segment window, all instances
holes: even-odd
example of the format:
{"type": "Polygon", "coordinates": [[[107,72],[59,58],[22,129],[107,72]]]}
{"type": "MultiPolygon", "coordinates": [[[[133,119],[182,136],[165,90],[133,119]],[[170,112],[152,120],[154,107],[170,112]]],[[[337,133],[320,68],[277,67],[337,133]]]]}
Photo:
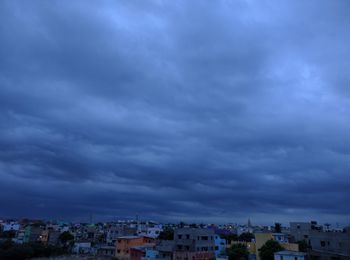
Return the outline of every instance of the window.
{"type": "Polygon", "coordinates": [[[321,247],[325,247],[326,244],[325,241],[320,241],[320,243],[321,247]]]}
{"type": "Polygon", "coordinates": [[[283,256],[280,256],[280,260],[283,260],[283,256]]]}
{"type": "Polygon", "coordinates": [[[208,240],[208,236],[203,236],[202,235],[201,240],[208,240]]]}
{"type": "Polygon", "coordinates": [[[298,257],[294,257],[294,260],[298,260],[298,257]]]}
{"type": "Polygon", "coordinates": [[[188,234],[186,234],[186,239],[189,239],[190,237],[190,235],[188,234]]]}
{"type": "Polygon", "coordinates": [[[182,239],[182,235],[178,235],[178,239],[182,239]]]}

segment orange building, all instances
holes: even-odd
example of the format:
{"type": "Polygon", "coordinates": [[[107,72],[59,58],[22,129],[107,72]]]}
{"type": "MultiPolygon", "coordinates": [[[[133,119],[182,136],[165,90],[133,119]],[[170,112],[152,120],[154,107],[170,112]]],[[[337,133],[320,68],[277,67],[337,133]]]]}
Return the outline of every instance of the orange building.
{"type": "Polygon", "coordinates": [[[116,245],[116,252],[115,256],[117,260],[130,260],[130,249],[133,247],[141,246],[147,244],[156,242],[154,238],[153,238],[142,236],[123,236],[125,237],[121,237],[117,238],[116,245]]]}

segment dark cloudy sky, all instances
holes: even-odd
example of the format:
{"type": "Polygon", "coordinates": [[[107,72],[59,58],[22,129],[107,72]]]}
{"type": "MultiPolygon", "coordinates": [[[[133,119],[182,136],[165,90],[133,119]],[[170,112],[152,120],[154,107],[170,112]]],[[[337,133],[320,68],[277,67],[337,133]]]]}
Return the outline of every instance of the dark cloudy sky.
{"type": "Polygon", "coordinates": [[[139,216],[159,220],[218,221],[245,221],[250,217],[254,223],[311,219],[349,224],[350,207],[350,1],[279,1],[260,0],[224,1],[27,1],[2,0],[0,7],[0,217],[33,217],[87,220],[90,214],[101,220],[139,216]]]}

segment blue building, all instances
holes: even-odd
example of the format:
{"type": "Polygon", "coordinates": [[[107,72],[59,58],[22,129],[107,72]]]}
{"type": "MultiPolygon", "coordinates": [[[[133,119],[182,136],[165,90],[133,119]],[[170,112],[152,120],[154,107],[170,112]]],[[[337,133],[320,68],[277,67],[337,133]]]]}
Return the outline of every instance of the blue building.
{"type": "Polygon", "coordinates": [[[225,250],[226,252],[226,240],[221,238],[219,235],[215,234],[214,238],[215,246],[215,257],[218,258],[220,254],[221,255],[222,255],[226,253],[225,250]]]}

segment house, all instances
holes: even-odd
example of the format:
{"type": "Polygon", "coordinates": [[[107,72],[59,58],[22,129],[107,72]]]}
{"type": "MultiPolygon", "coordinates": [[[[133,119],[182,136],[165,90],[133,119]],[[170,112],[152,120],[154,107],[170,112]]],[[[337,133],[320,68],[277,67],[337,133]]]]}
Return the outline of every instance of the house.
{"type": "Polygon", "coordinates": [[[81,242],[75,242],[72,250],[74,252],[72,253],[81,254],[90,254],[92,250],[91,243],[92,242],[87,242],[83,241],[81,242]]]}
{"type": "Polygon", "coordinates": [[[171,260],[173,258],[173,254],[175,247],[175,241],[173,240],[158,240],[155,248],[158,253],[157,259],[167,260],[171,260]]]}
{"type": "Polygon", "coordinates": [[[307,254],[302,252],[290,251],[286,250],[284,251],[280,251],[275,253],[274,256],[274,260],[305,260],[307,254]]]}
{"type": "Polygon", "coordinates": [[[137,229],[136,228],[132,228],[125,225],[118,225],[116,226],[112,226],[108,228],[106,236],[106,241],[108,245],[115,245],[116,242],[118,237],[125,236],[131,236],[136,234],[137,233],[137,229]]]}
{"type": "Polygon", "coordinates": [[[138,246],[130,248],[130,260],[139,260],[148,259],[148,260],[152,259],[156,259],[157,253],[154,249],[155,247],[155,243],[150,243],[152,244],[145,244],[141,246],[138,246]]]}
{"type": "Polygon", "coordinates": [[[97,256],[105,257],[109,257],[114,258],[115,254],[115,250],[116,250],[115,246],[102,245],[97,248],[97,256]]]}
{"type": "Polygon", "coordinates": [[[115,257],[119,260],[130,260],[130,249],[133,247],[141,246],[147,244],[154,243],[155,239],[149,237],[143,236],[124,236],[118,238],[116,244],[116,250],[115,257]]]}
{"type": "Polygon", "coordinates": [[[14,231],[19,231],[20,227],[20,224],[19,224],[15,222],[11,222],[9,223],[4,223],[2,224],[2,228],[3,232],[14,231]]]}

